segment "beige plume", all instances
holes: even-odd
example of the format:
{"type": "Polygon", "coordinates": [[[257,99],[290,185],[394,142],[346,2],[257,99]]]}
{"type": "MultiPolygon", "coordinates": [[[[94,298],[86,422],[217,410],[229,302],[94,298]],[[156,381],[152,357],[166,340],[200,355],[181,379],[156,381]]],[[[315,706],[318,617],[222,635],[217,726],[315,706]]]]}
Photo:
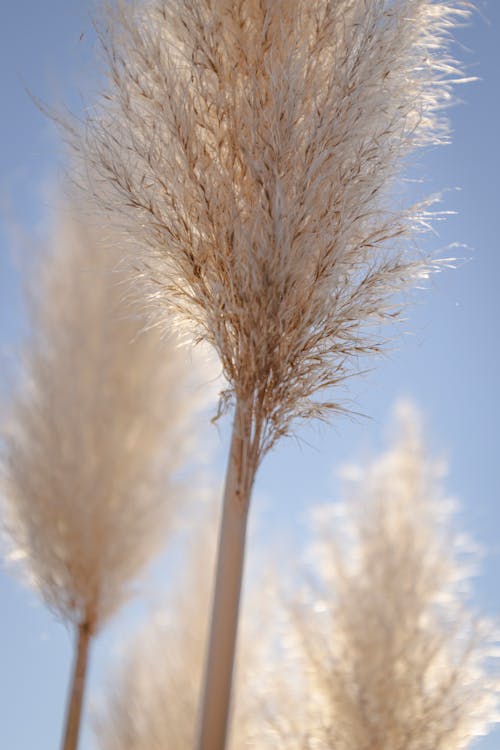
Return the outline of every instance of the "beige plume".
{"type": "Polygon", "coordinates": [[[469,15],[470,3],[417,0],[124,0],[112,3],[100,26],[108,85],[88,117],[83,135],[66,130],[81,158],[83,180],[98,199],[138,242],[137,262],[160,309],[176,312],[193,337],[208,341],[218,353],[228,385],[220,405],[235,404],[233,441],[230,450],[200,734],[199,750],[224,750],[243,561],[246,517],[256,471],[264,453],[300,419],[325,416],[343,408],[338,390],[329,398],[322,393],[358,370],[360,357],[380,351],[379,323],[396,317],[402,300],[397,293],[427,277],[432,267],[414,248],[415,235],[429,226],[429,202],[409,206],[398,178],[415,149],[447,141],[448,131],[442,109],[451,102],[453,84],[463,79],[449,53],[450,29],[469,15]]]}
{"type": "MultiPolygon", "coordinates": [[[[17,560],[25,577],[60,620],[73,626],[78,636],[74,679],[80,686],[73,694],[80,710],[89,641],[131,594],[131,583],[165,544],[179,506],[190,496],[179,477],[200,434],[194,419],[206,395],[207,369],[172,336],[151,328],[144,331],[144,315],[128,289],[129,272],[120,260],[127,253],[116,244],[116,237],[75,207],[60,207],[50,247],[37,260],[29,288],[31,333],[23,351],[19,385],[13,394],[8,423],[4,431],[3,504],[4,524],[11,543],[11,556],[17,560]]],[[[65,750],[75,747],[78,719],[71,708],[65,750]]]]}

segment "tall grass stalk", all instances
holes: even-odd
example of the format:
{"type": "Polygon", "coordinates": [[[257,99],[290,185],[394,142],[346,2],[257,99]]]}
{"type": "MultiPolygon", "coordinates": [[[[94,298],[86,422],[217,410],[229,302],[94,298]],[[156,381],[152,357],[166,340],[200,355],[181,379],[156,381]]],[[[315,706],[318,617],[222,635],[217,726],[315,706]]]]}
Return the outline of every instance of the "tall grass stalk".
{"type": "Polygon", "coordinates": [[[100,28],[108,85],[87,119],[83,135],[70,127],[67,132],[82,161],[82,178],[100,202],[138,242],[137,263],[149,284],[151,298],[188,328],[193,338],[207,341],[217,350],[228,385],[220,405],[234,404],[235,415],[226,486],[214,604],[197,750],[224,750],[247,514],[254,477],[262,458],[280,438],[290,433],[294,422],[344,411],[338,389],[330,399],[322,391],[338,386],[359,369],[360,358],[381,351],[379,324],[398,315],[401,290],[421,282],[433,268],[414,248],[413,239],[429,225],[429,203],[406,205],[397,179],[414,149],[448,141],[448,132],[442,109],[451,101],[453,84],[462,78],[449,53],[450,29],[469,15],[469,2],[424,0],[167,0],[110,2],[100,28]]]}

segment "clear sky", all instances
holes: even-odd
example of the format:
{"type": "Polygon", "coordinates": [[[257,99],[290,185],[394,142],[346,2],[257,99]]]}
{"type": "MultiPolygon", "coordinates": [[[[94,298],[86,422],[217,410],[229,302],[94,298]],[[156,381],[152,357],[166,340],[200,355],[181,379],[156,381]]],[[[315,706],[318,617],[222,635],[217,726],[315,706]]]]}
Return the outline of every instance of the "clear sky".
{"type": "MultiPolygon", "coordinates": [[[[355,408],[371,418],[353,421],[338,418],[332,426],[299,431],[302,441],[285,441],[266,460],[257,480],[254,515],[261,541],[276,543],[289,536],[300,549],[309,504],[336,498],[335,469],[343,462],[380,447],[395,398],[409,395],[426,414],[433,450],[449,458],[448,489],[461,501],[460,523],[486,551],[482,572],[475,582],[475,603],[487,614],[500,615],[499,544],[500,513],[498,472],[500,427],[498,320],[500,311],[500,260],[498,245],[500,152],[498,130],[500,111],[500,1],[484,0],[470,27],[459,32],[458,56],[481,81],[461,88],[462,103],[450,111],[454,144],[428,153],[420,161],[420,173],[426,178],[429,192],[447,188],[442,208],[459,212],[438,226],[439,234],[428,238],[426,246],[438,257],[451,255],[446,246],[459,241],[467,247],[453,252],[467,259],[454,270],[444,272],[433,280],[428,291],[418,293],[388,357],[375,364],[372,373],[350,382],[349,397],[355,399],[355,408]]],[[[87,3],[82,0],[21,0],[3,5],[0,38],[0,86],[4,103],[0,125],[0,363],[7,368],[9,353],[23,329],[22,305],[15,266],[21,234],[43,236],[50,199],[49,186],[60,168],[59,147],[52,127],[37,110],[24,87],[41,99],[80,109],[95,42],[87,3]]],[[[70,659],[70,638],[31,594],[0,570],[0,747],[10,750],[53,750],[58,746],[70,659]]],[[[95,700],[116,642],[137,614],[133,607],[126,616],[110,626],[96,644],[88,696],[95,700]]],[[[225,430],[211,434],[219,456],[216,469],[221,470],[227,445],[225,430]]],[[[483,750],[492,750],[500,737],[500,731],[476,744],[483,750]]],[[[91,750],[90,736],[86,730],[81,750],[91,750]]]]}

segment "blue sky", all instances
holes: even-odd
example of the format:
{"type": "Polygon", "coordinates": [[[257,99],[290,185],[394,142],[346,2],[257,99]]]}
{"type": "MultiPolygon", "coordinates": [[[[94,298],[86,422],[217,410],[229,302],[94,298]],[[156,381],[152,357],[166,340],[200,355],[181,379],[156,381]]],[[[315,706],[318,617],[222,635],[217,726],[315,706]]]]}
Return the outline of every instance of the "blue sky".
{"type": "MultiPolygon", "coordinates": [[[[299,432],[300,441],[287,440],[267,458],[258,477],[253,515],[262,542],[280,543],[288,537],[300,548],[309,504],[336,498],[335,468],[343,462],[380,448],[393,403],[400,396],[411,396],[426,415],[432,449],[449,458],[448,490],[461,501],[460,523],[486,550],[482,573],[475,581],[475,603],[488,614],[500,615],[499,546],[500,513],[498,472],[500,425],[498,320],[500,311],[498,236],[500,155],[498,144],[500,50],[500,4],[497,0],[484,1],[469,28],[460,31],[457,55],[480,80],[459,90],[463,102],[450,111],[454,144],[428,152],[420,161],[419,172],[425,177],[429,192],[447,188],[442,208],[458,212],[438,226],[439,234],[428,238],[425,245],[436,256],[449,256],[448,244],[459,242],[467,247],[455,252],[466,259],[454,269],[435,276],[428,290],[417,294],[387,358],[373,364],[373,372],[350,382],[349,396],[369,419],[339,419],[330,427],[309,427],[299,432]]],[[[42,237],[51,203],[49,186],[60,169],[61,154],[53,128],[36,108],[23,87],[27,86],[40,99],[56,103],[63,101],[78,112],[88,83],[88,71],[95,49],[88,4],[79,0],[19,0],[2,8],[0,83],[4,104],[0,127],[0,360],[5,367],[23,328],[22,304],[15,266],[21,235],[42,237]]],[[[9,750],[52,750],[58,745],[70,658],[70,640],[64,628],[56,623],[32,594],[0,570],[0,745],[9,750]]],[[[115,643],[138,613],[133,607],[126,616],[110,626],[96,645],[88,695],[96,695],[115,643]]],[[[226,431],[213,430],[212,439],[219,452],[216,468],[221,472],[226,448],[226,431]]],[[[478,742],[477,748],[492,750],[500,732],[478,742]]],[[[86,730],[81,750],[91,750],[90,736],[86,730]]]]}

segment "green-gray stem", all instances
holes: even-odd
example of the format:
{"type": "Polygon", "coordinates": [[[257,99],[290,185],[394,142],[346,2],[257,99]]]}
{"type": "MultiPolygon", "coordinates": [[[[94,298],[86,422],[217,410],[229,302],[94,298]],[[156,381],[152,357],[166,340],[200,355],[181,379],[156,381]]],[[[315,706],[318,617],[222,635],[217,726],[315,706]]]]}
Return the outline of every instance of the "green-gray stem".
{"type": "Polygon", "coordinates": [[[76,652],[75,652],[71,682],[62,747],[62,750],[77,750],[85,685],[87,671],[89,647],[92,635],[91,630],[88,624],[85,623],[78,626],[76,637],[76,652]]]}
{"type": "Polygon", "coordinates": [[[255,462],[251,460],[250,427],[248,413],[237,403],[234,420],[230,454],[227,469],[218,550],[216,574],[209,639],[207,648],[198,732],[197,750],[225,750],[229,717],[232,677],[236,643],[242,577],[243,571],[247,516],[251,490],[256,469],[255,462]]]}

